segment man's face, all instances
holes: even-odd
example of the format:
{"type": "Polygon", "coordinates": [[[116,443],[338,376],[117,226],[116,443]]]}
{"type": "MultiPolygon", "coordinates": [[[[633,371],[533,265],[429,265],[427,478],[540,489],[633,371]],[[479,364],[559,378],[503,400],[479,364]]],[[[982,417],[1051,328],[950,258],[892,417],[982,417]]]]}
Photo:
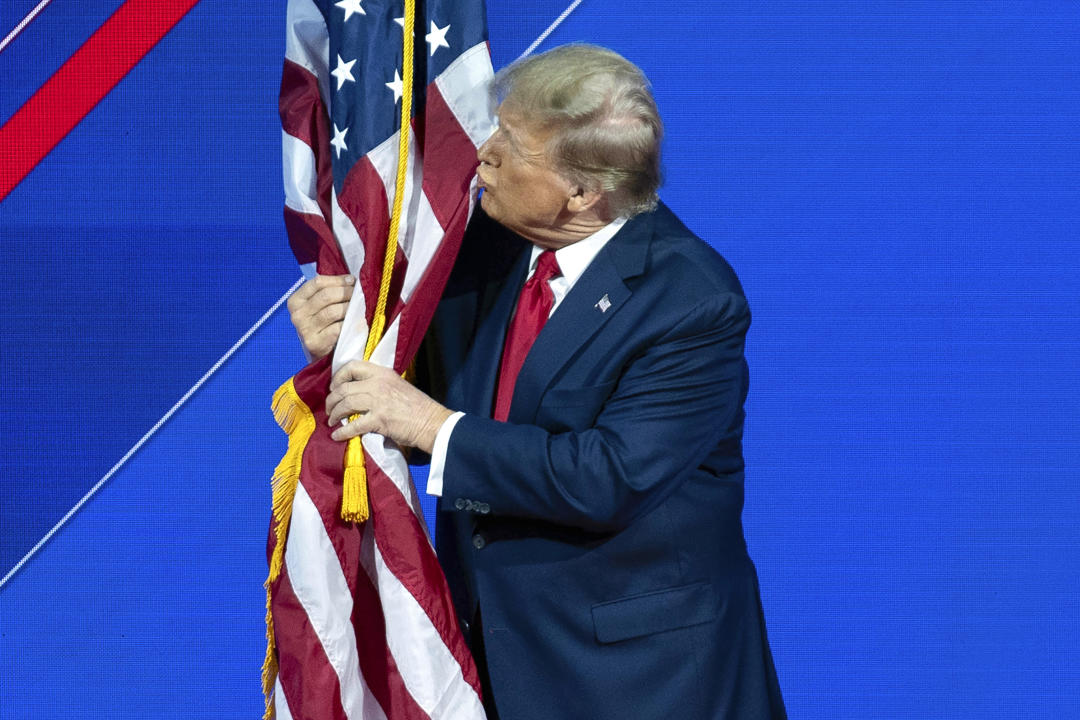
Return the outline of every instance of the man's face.
{"type": "Polygon", "coordinates": [[[488,215],[505,226],[537,244],[546,246],[552,231],[564,224],[569,217],[567,202],[575,190],[572,184],[553,169],[544,146],[551,134],[531,125],[504,103],[499,112],[500,127],[478,150],[480,187],[484,188],[481,204],[488,215]]]}

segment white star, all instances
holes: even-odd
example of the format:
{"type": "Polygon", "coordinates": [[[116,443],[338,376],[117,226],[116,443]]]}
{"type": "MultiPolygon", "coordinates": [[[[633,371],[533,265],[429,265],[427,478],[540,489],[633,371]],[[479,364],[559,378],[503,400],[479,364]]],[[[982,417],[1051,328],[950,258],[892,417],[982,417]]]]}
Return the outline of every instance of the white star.
{"type": "Polygon", "coordinates": [[[337,67],[331,73],[338,81],[337,89],[340,90],[346,81],[356,81],[351,73],[352,67],[356,62],[355,59],[346,63],[339,54],[337,57],[337,67]]]}
{"type": "Polygon", "coordinates": [[[394,18],[394,22],[403,28],[404,28],[405,21],[404,23],[404,17],[400,17],[398,18],[394,18]]]}
{"type": "Polygon", "coordinates": [[[361,5],[362,0],[341,0],[335,4],[335,6],[343,9],[345,13],[344,21],[348,21],[352,14],[367,15],[361,5]]]}
{"type": "Polygon", "coordinates": [[[445,28],[438,28],[435,23],[431,20],[431,31],[427,34],[425,39],[430,46],[430,55],[433,56],[439,47],[450,47],[445,38],[446,34],[450,27],[449,23],[445,28]]]}
{"type": "Polygon", "coordinates": [[[385,83],[385,86],[392,90],[394,94],[394,100],[396,104],[399,101],[403,95],[403,82],[398,70],[395,69],[395,73],[394,80],[391,82],[385,83]]]}
{"type": "Polygon", "coordinates": [[[341,152],[348,149],[345,142],[345,136],[349,129],[348,127],[341,130],[339,130],[335,122],[334,124],[334,136],[331,141],[331,145],[336,149],[336,157],[340,158],[341,152]]]}

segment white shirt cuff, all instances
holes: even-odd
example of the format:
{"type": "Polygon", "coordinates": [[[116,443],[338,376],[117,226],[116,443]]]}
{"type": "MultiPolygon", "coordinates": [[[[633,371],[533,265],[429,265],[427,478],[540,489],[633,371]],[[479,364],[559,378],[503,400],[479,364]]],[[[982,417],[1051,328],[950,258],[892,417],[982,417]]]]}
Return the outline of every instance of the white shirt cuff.
{"type": "Polygon", "coordinates": [[[443,479],[447,452],[452,432],[458,421],[464,416],[464,412],[456,412],[444,421],[437,434],[431,456],[426,492],[430,495],[441,497],[443,490],[443,479]]]}

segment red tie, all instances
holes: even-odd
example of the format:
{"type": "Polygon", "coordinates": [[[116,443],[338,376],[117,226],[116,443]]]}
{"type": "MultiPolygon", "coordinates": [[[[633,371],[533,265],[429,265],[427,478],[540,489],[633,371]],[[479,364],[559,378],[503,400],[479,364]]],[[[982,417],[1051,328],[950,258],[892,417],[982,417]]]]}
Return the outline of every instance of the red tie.
{"type": "Polygon", "coordinates": [[[547,249],[539,255],[535,272],[525,283],[519,296],[516,310],[508,331],[503,351],[498,380],[494,419],[501,421],[507,420],[517,376],[533,343],[547,320],[554,302],[554,296],[548,284],[549,280],[562,274],[553,251],[547,249]]]}

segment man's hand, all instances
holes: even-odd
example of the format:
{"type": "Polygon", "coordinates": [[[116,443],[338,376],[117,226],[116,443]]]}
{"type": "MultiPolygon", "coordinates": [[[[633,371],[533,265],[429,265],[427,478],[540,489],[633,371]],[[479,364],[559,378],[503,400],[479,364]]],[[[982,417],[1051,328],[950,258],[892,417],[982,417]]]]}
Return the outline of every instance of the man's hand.
{"type": "Polygon", "coordinates": [[[292,322],[307,353],[314,359],[320,358],[332,351],[338,339],[356,279],[350,275],[318,275],[303,284],[298,290],[289,297],[287,304],[292,322]]]}
{"type": "Polygon", "coordinates": [[[370,432],[382,434],[403,446],[415,447],[427,453],[432,452],[436,436],[442,424],[453,413],[413,386],[390,369],[364,361],[352,361],[343,367],[334,375],[326,401],[326,409],[331,427],[354,414],[361,414],[358,418],[332,432],[332,438],[339,441],[370,432]]]}

